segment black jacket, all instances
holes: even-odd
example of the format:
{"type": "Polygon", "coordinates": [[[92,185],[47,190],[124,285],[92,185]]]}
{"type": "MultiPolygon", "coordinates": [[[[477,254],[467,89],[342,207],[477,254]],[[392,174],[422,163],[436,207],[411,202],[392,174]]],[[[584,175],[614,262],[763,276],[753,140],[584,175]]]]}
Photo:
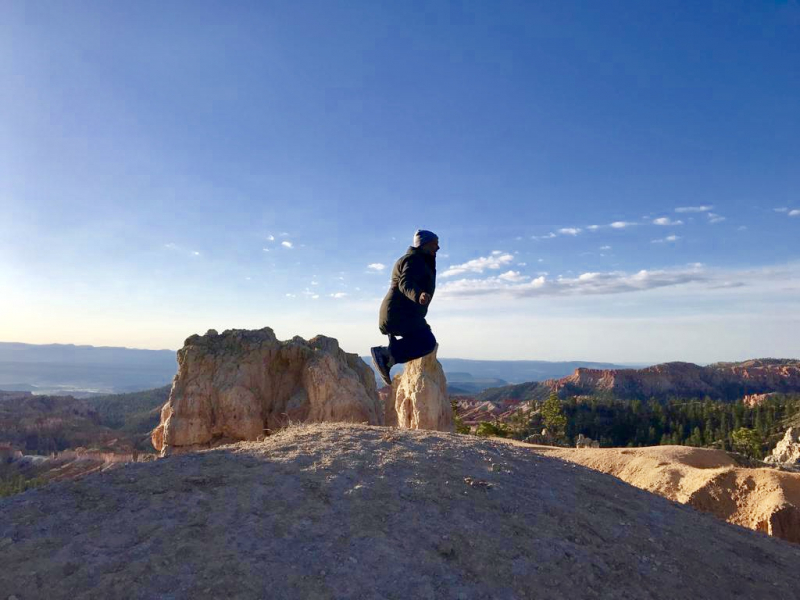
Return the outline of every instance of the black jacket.
{"type": "Polygon", "coordinates": [[[403,335],[427,325],[425,318],[430,303],[425,306],[419,303],[420,293],[427,292],[432,298],[435,291],[436,269],[434,256],[424,252],[419,248],[410,247],[405,255],[396,262],[392,272],[390,288],[381,305],[379,320],[379,329],[384,334],[403,335]]]}

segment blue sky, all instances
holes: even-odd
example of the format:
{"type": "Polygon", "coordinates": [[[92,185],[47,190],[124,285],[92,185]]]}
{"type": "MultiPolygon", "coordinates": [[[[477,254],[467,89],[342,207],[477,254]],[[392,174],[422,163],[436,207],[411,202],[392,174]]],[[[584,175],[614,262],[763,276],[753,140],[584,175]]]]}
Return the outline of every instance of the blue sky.
{"type": "Polygon", "coordinates": [[[492,359],[581,359],[637,362],[730,360],[758,356],[800,356],[800,70],[800,5],[796,2],[548,2],[378,3],[368,2],[9,2],[0,8],[0,340],[178,349],[186,336],[212,328],[272,326],[280,337],[326,333],[359,354],[383,340],[375,327],[390,268],[420,226],[441,237],[439,288],[429,315],[444,356],[492,359]]]}

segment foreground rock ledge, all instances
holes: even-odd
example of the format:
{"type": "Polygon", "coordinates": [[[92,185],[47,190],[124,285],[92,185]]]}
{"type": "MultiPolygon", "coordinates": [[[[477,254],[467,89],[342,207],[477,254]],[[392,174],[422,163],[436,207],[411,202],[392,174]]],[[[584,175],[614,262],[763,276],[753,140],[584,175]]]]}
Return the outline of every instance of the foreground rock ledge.
{"type": "Polygon", "coordinates": [[[291,422],[359,422],[377,425],[383,423],[384,409],[378,398],[373,372],[357,355],[343,352],[335,339],[319,335],[308,341],[298,337],[280,342],[270,327],[259,330],[228,330],[221,334],[211,329],[205,336],[192,335],[178,352],[178,369],[168,401],[162,409],[160,425],[152,433],[153,446],[164,455],[180,450],[193,450],[219,443],[241,440],[254,440],[291,422]]]}
{"type": "Polygon", "coordinates": [[[800,547],[736,526],[630,486],[613,477],[531,451],[530,446],[437,432],[327,423],[286,428],[263,442],[248,442],[146,463],[131,464],[80,480],[55,484],[0,500],[0,586],[3,596],[55,600],[126,598],[189,600],[220,598],[255,599],[532,599],[622,598],[645,599],[798,598],[796,567],[800,562],[800,547]]]}

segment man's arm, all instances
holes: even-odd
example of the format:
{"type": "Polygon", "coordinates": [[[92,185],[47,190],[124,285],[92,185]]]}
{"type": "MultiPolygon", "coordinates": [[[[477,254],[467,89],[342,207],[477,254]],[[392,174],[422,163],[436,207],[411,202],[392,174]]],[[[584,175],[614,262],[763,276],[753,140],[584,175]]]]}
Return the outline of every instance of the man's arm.
{"type": "Polygon", "coordinates": [[[415,303],[427,304],[420,301],[421,297],[428,296],[421,288],[420,284],[425,274],[425,267],[419,258],[409,257],[401,266],[399,273],[399,281],[398,285],[401,292],[408,298],[415,303]]]}

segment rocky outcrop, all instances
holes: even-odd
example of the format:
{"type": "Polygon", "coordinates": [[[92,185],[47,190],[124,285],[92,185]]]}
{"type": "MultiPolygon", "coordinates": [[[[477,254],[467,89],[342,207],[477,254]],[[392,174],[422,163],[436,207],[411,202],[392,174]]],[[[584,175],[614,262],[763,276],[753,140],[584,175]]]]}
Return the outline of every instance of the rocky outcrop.
{"type": "Polygon", "coordinates": [[[740,467],[739,458],[720,450],[679,446],[663,446],[638,448],[552,449],[540,446],[533,451],[563,459],[615,476],[632,485],[714,515],[720,519],[796,543],[800,543],[800,474],[773,469],[740,467]]]}
{"type": "Polygon", "coordinates": [[[661,364],[642,369],[596,369],[578,368],[573,375],[555,380],[522,384],[487,390],[478,396],[479,400],[496,402],[505,398],[513,398],[521,401],[546,399],[554,391],[560,398],[587,396],[606,393],[618,399],[666,399],[670,397],[695,398],[709,397],[720,400],[736,400],[750,394],[783,393],[800,393],[800,361],[779,359],[757,359],[738,363],[719,363],[703,367],[692,363],[676,362],[661,364]]]}
{"type": "Polygon", "coordinates": [[[259,330],[230,330],[220,334],[213,330],[202,336],[192,335],[178,352],[178,369],[168,401],[162,409],[160,425],[152,432],[152,443],[163,455],[179,449],[193,449],[227,441],[254,440],[291,422],[358,422],[376,425],[384,422],[384,410],[379,400],[372,371],[357,355],[343,352],[335,339],[319,336],[307,341],[299,337],[280,342],[269,327],[259,330]]]}
{"type": "Polygon", "coordinates": [[[438,347],[430,354],[406,363],[403,373],[395,377],[392,388],[394,393],[394,406],[398,427],[410,429],[423,429],[453,432],[454,428],[453,415],[447,392],[447,384],[443,369],[436,356],[438,347]]]}
{"type": "Polygon", "coordinates": [[[759,406],[765,402],[769,399],[781,395],[776,392],[771,392],[769,393],[757,394],[753,394],[745,395],[743,399],[742,399],[745,406],[752,408],[753,407],[759,406]]]}
{"type": "Polygon", "coordinates": [[[579,434],[576,440],[576,448],[599,448],[599,442],[583,435],[584,434],[579,434]]]}
{"type": "Polygon", "coordinates": [[[786,432],[783,439],[777,444],[770,456],[765,458],[765,462],[773,464],[792,466],[797,465],[800,461],[800,428],[789,428],[786,432]]]}

